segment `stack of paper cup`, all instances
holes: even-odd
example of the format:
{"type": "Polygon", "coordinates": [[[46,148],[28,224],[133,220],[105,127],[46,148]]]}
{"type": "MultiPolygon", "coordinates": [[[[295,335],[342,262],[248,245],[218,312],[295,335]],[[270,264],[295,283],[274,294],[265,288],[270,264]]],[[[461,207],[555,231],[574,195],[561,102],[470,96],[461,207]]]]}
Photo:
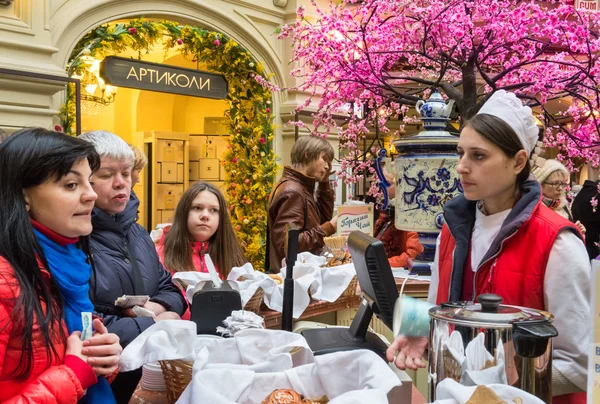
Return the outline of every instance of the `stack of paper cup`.
{"type": "Polygon", "coordinates": [[[396,301],[393,312],[393,331],[395,336],[401,335],[419,337],[428,336],[430,324],[429,309],[434,305],[421,300],[415,299],[405,295],[400,295],[396,301]]]}
{"type": "Polygon", "coordinates": [[[141,380],[143,389],[151,391],[166,391],[166,387],[161,367],[158,362],[152,362],[144,365],[142,369],[142,378],[141,380]]]}

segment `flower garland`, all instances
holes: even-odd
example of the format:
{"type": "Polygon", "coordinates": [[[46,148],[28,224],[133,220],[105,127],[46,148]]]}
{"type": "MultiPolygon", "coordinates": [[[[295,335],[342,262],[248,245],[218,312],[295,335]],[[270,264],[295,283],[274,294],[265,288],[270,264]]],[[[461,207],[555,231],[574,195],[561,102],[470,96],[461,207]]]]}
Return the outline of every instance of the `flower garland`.
{"type": "MultiPolygon", "coordinates": [[[[101,57],[122,52],[128,49],[136,49],[139,58],[162,39],[165,44],[165,51],[176,48],[184,55],[193,59],[197,64],[205,63],[209,71],[223,73],[229,84],[228,107],[224,115],[228,118],[230,142],[224,157],[224,166],[228,179],[226,188],[232,224],[246,256],[256,269],[262,270],[265,257],[267,222],[267,200],[278,169],[272,143],[274,137],[272,119],[272,90],[278,89],[271,82],[262,65],[255,60],[249,52],[232,39],[219,33],[191,26],[183,26],[171,21],[158,22],[140,18],[126,23],[110,24],[99,27],[85,35],[72,52],[68,69],[68,75],[82,74],[87,68],[85,55],[101,57]]],[[[60,112],[65,132],[72,134],[74,121],[74,89],[68,86],[66,102],[60,112]]]]}

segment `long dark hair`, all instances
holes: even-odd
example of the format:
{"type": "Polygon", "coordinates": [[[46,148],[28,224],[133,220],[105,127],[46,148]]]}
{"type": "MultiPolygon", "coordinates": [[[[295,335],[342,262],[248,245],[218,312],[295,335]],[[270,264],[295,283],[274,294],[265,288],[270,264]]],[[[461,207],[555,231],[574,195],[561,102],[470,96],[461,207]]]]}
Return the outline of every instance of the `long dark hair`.
{"type": "Polygon", "coordinates": [[[200,192],[209,191],[217,197],[219,204],[219,225],[215,233],[209,241],[209,255],[222,276],[226,278],[233,267],[241,266],[247,262],[233,230],[224,196],[218,188],[210,183],[199,181],[190,186],[184,193],[177,206],[173,220],[173,224],[165,236],[164,255],[164,261],[165,267],[172,271],[194,271],[191,244],[194,240],[188,230],[187,222],[193,201],[200,192]]]}
{"type": "MultiPolygon", "coordinates": [[[[470,127],[483,137],[500,148],[508,158],[514,158],[517,153],[524,148],[517,135],[514,131],[511,126],[501,119],[495,116],[483,113],[476,115],[465,123],[464,127],[470,127]]],[[[528,179],[531,171],[531,166],[528,158],[526,164],[522,171],[517,175],[516,184],[519,186],[528,179]]]]}
{"type": "Polygon", "coordinates": [[[48,367],[52,358],[58,358],[58,352],[53,344],[58,341],[67,342],[63,327],[56,327],[56,323],[61,323],[63,315],[63,303],[56,284],[44,277],[37,261],[38,256],[45,268],[49,268],[41,247],[34,232],[26,206],[23,190],[30,187],[35,187],[49,180],[57,181],[70,171],[74,163],[81,159],[87,159],[93,172],[98,169],[100,160],[92,145],[82,140],[59,133],[40,128],[29,128],[15,133],[0,145],[0,197],[2,201],[0,205],[0,254],[12,267],[20,291],[17,301],[0,301],[1,304],[14,305],[14,309],[9,318],[0,319],[0,330],[12,322],[22,329],[22,348],[21,357],[18,367],[14,369],[13,376],[19,379],[26,379],[30,376],[33,365],[33,330],[37,326],[42,336],[47,355],[48,367]]]}

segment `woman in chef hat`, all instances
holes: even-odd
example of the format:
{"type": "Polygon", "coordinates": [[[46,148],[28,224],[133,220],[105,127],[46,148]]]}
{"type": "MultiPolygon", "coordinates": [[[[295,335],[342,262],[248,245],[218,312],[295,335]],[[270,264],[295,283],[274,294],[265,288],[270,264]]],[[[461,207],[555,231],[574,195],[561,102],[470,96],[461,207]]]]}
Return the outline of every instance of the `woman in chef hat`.
{"type": "MultiPolygon", "coordinates": [[[[556,316],[554,324],[560,334],[554,339],[552,391],[555,403],[585,403],[585,391],[587,384],[588,338],[591,319],[590,294],[591,274],[590,265],[580,231],[573,223],[555,213],[543,204],[540,185],[530,174],[531,169],[529,159],[538,139],[539,129],[530,108],[523,105],[514,94],[501,90],[491,96],[476,115],[464,124],[457,147],[460,159],[457,169],[464,192],[443,206],[445,223],[439,236],[428,299],[432,303],[439,304],[449,301],[475,301],[480,294],[493,293],[503,297],[503,303],[548,311],[556,316]]],[[[387,351],[388,359],[393,360],[400,369],[414,369],[425,367],[422,358],[428,339],[399,335],[387,351]]]]}

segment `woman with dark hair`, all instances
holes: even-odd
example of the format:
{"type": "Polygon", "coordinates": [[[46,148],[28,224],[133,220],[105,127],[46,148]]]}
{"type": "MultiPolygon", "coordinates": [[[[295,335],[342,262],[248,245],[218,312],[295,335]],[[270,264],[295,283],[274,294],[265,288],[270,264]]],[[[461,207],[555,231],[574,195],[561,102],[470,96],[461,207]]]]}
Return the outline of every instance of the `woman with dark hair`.
{"type": "MultiPolygon", "coordinates": [[[[175,212],[172,226],[165,228],[157,249],[161,261],[171,273],[182,271],[193,271],[208,272],[205,263],[204,254],[208,253],[222,279],[226,279],[232,268],[241,266],[247,262],[233,230],[224,196],[217,187],[207,182],[198,181],[186,190],[179,202],[175,212]]],[[[186,313],[184,319],[190,314],[186,313]]]]}
{"type": "MultiPolygon", "coordinates": [[[[536,144],[539,131],[529,107],[524,107],[515,95],[501,90],[493,94],[475,117],[465,123],[457,146],[460,159],[457,169],[464,192],[443,206],[445,222],[438,240],[428,301],[439,304],[449,301],[475,301],[480,294],[493,293],[502,297],[505,304],[544,310],[554,314],[558,337],[554,338],[552,391],[555,403],[585,403],[585,391],[587,384],[587,343],[591,319],[590,296],[591,271],[581,234],[574,224],[553,212],[543,204],[540,186],[530,174],[529,156],[536,144]]],[[[428,339],[398,336],[386,354],[400,369],[425,367],[421,360],[428,339]]]]}
{"type": "Polygon", "coordinates": [[[88,179],[99,166],[99,158],[92,146],[81,140],[56,132],[38,128],[19,131],[0,145],[0,192],[2,199],[0,206],[0,368],[0,403],[43,402],[74,403],[78,402],[111,403],[115,400],[105,377],[115,375],[121,351],[118,336],[109,333],[99,319],[92,321],[96,332],[91,338],[81,341],[81,333],[84,329],[81,313],[94,311],[89,295],[90,266],[86,261],[86,256],[76,245],[80,236],[86,236],[92,231],[91,212],[97,197],[88,179]]]}

